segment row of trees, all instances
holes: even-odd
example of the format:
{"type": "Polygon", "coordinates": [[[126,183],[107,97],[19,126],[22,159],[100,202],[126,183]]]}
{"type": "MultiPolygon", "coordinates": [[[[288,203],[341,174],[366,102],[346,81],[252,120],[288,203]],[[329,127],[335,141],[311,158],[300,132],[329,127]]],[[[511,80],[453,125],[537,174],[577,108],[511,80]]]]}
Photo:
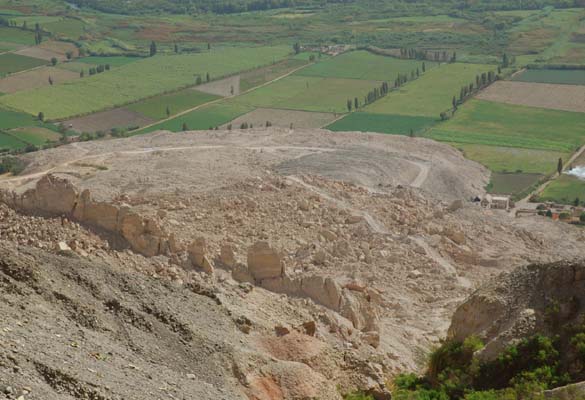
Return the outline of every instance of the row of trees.
{"type": "Polygon", "coordinates": [[[457,62],[457,56],[456,52],[450,53],[446,51],[435,51],[421,50],[414,48],[400,48],[400,57],[404,59],[432,60],[439,62],[457,62]]]}
{"type": "MultiPolygon", "coordinates": [[[[389,86],[387,82],[383,82],[380,87],[376,87],[370,91],[368,93],[364,98],[363,103],[364,106],[369,104],[388,94],[389,90],[389,86]]],[[[348,112],[351,112],[353,108],[353,110],[357,110],[360,106],[358,96],[353,99],[347,99],[346,105],[348,112]]]]}

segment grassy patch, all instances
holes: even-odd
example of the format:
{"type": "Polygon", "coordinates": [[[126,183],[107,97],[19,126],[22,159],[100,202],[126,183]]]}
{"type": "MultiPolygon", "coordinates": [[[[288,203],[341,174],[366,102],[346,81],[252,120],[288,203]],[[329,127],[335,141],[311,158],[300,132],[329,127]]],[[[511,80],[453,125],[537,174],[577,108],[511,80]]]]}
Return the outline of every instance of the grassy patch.
{"type": "Polygon", "coordinates": [[[500,194],[511,194],[520,193],[525,191],[539,181],[543,176],[539,174],[523,173],[492,173],[491,179],[488,192],[500,194]]]}
{"type": "Polygon", "coordinates": [[[476,161],[490,169],[491,171],[503,173],[516,172],[544,174],[548,174],[554,172],[557,167],[557,163],[559,158],[566,160],[570,157],[570,153],[529,149],[494,146],[475,144],[451,143],[451,145],[461,150],[464,154],[466,158],[476,161]]]}
{"type": "Polygon", "coordinates": [[[248,93],[237,98],[238,103],[254,107],[279,108],[323,112],[342,113],[347,111],[346,106],[347,99],[357,97],[362,103],[364,95],[375,87],[380,85],[376,82],[352,79],[310,77],[293,75],[248,93]]]}
{"type": "Polygon", "coordinates": [[[26,146],[26,145],[27,144],[13,136],[3,132],[0,132],[0,150],[13,150],[22,148],[26,146]]]}
{"type": "Polygon", "coordinates": [[[250,107],[232,102],[223,102],[217,104],[209,105],[173,119],[159,123],[144,130],[138,131],[135,133],[146,133],[161,130],[167,130],[175,132],[179,132],[183,130],[183,125],[186,124],[188,130],[205,130],[222,125],[252,110],[250,107]]]}
{"type": "Polygon", "coordinates": [[[63,36],[72,39],[76,40],[85,33],[85,25],[80,19],[67,18],[57,22],[53,22],[43,25],[43,29],[44,29],[58,36],[63,36]]]}
{"type": "Polygon", "coordinates": [[[135,103],[129,105],[125,108],[139,113],[147,117],[152,118],[157,120],[167,118],[167,107],[171,115],[172,115],[219,98],[219,96],[204,93],[191,89],[185,89],[178,92],[166,95],[158,96],[135,103]]]}
{"type": "MultiPolygon", "coordinates": [[[[417,60],[406,60],[390,57],[375,55],[367,51],[352,51],[322,61],[303,69],[295,74],[297,75],[321,77],[330,77],[354,79],[376,80],[393,82],[396,78],[398,74],[409,74],[417,69],[422,73],[422,62],[417,60]]],[[[430,69],[436,63],[425,61],[426,68],[430,69]]]]}
{"type": "Polygon", "coordinates": [[[240,75],[240,91],[243,92],[270,81],[295,69],[307,64],[307,62],[303,60],[291,58],[275,64],[245,72],[240,75]]]}
{"type": "Polygon", "coordinates": [[[456,64],[444,64],[428,71],[415,81],[407,83],[397,91],[392,92],[384,98],[367,107],[365,111],[372,113],[427,116],[437,118],[441,112],[445,111],[451,107],[453,96],[458,96],[462,86],[474,83],[477,75],[494,69],[493,65],[454,63],[456,64]]]}
{"type": "Polygon", "coordinates": [[[196,83],[196,77],[209,72],[212,78],[216,78],[271,62],[275,59],[285,56],[290,49],[282,47],[226,48],[206,53],[159,56],[152,57],[119,67],[114,71],[109,71],[61,85],[57,85],[1,97],[1,103],[35,115],[42,110],[48,119],[61,119],[93,112],[112,107],[119,106],[196,83]]]}
{"type": "Polygon", "coordinates": [[[30,31],[26,31],[16,28],[0,27],[0,40],[4,42],[10,42],[22,45],[31,45],[31,46],[35,44],[34,37],[34,33],[30,31]]]}
{"type": "Polygon", "coordinates": [[[472,144],[480,144],[507,147],[516,147],[567,152],[572,152],[585,142],[585,114],[581,113],[541,109],[532,107],[519,106],[478,100],[471,100],[458,110],[454,118],[431,130],[429,136],[434,139],[442,141],[472,144]]]}
{"type": "Polygon", "coordinates": [[[411,131],[415,134],[435,124],[435,118],[413,116],[374,114],[362,112],[354,112],[326,127],[334,131],[350,131],[373,132],[408,135],[411,131]]]}
{"type": "Polygon", "coordinates": [[[585,182],[575,177],[566,175],[562,175],[557,179],[553,180],[550,184],[548,184],[539,197],[539,200],[544,201],[552,201],[562,203],[572,204],[575,198],[585,199],[585,182]]]}
{"type": "Polygon", "coordinates": [[[47,64],[47,61],[39,59],[16,54],[10,53],[0,54],[0,76],[29,69],[47,64]]]}
{"type": "Polygon", "coordinates": [[[0,109],[0,129],[8,129],[31,125],[36,123],[35,119],[30,115],[23,113],[15,112],[7,110],[0,109]]]}
{"type": "Polygon", "coordinates": [[[9,133],[14,136],[23,141],[39,146],[43,145],[49,141],[54,141],[59,140],[60,134],[46,128],[40,127],[24,127],[11,130],[9,133]]]}
{"type": "Polygon", "coordinates": [[[540,69],[531,69],[523,72],[523,73],[517,75],[512,79],[515,81],[541,83],[561,84],[580,85],[585,85],[585,70],[562,70],[540,69]]]}
{"type": "Polygon", "coordinates": [[[108,57],[106,56],[92,56],[88,57],[83,57],[76,60],[79,62],[95,65],[103,65],[108,64],[113,67],[117,67],[132,63],[140,60],[143,58],[137,57],[113,56],[108,57]]]}

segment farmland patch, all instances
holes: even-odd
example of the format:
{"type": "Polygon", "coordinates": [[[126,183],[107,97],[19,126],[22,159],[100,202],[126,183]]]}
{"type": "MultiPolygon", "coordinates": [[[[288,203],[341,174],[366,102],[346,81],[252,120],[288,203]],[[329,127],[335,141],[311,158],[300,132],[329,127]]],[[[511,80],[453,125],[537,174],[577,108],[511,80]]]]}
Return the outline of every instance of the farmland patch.
{"type": "Polygon", "coordinates": [[[144,59],[140,57],[113,56],[108,57],[104,56],[90,56],[88,57],[82,57],[76,61],[88,64],[97,65],[104,65],[108,64],[113,67],[117,67],[132,63],[144,59]]]}
{"type": "Polygon", "coordinates": [[[504,81],[498,81],[480,93],[477,98],[496,102],[557,110],[561,110],[579,112],[585,112],[585,85],[564,85],[541,83],[535,83],[504,81]]]}
{"type": "Polygon", "coordinates": [[[513,81],[540,83],[542,83],[576,85],[585,85],[585,70],[564,70],[542,69],[529,69],[513,77],[513,81]]]}
{"type": "Polygon", "coordinates": [[[26,143],[9,134],[2,132],[0,132],[0,150],[11,150],[18,149],[22,148],[26,146],[26,143]]]}
{"type": "Polygon", "coordinates": [[[154,97],[126,106],[126,109],[133,111],[155,120],[163,119],[167,117],[208,102],[218,98],[217,96],[195,90],[188,88],[175,93],[154,97]],[[169,112],[167,116],[167,108],[169,112]]]}
{"type": "Polygon", "coordinates": [[[114,128],[120,128],[124,129],[130,127],[143,126],[153,122],[154,120],[136,112],[122,108],[100,112],[62,122],[67,128],[72,129],[80,133],[85,132],[109,131],[114,128]]]}
{"type": "Polygon", "coordinates": [[[537,184],[542,177],[540,174],[520,173],[492,173],[490,184],[488,188],[490,193],[505,194],[512,194],[524,192],[531,188],[533,185],[537,184]]]}
{"type": "Polygon", "coordinates": [[[409,116],[382,114],[375,114],[363,112],[354,112],[326,127],[333,131],[350,131],[373,132],[408,135],[409,133],[417,134],[433,125],[437,120],[429,117],[409,116]]]}
{"type": "Polygon", "coordinates": [[[202,92],[214,95],[219,96],[225,97],[233,95],[238,95],[240,92],[240,75],[233,76],[202,84],[195,87],[192,89],[202,92]]]}
{"type": "Polygon", "coordinates": [[[240,74],[240,91],[243,92],[275,79],[280,76],[281,76],[307,64],[307,61],[303,60],[299,60],[292,58],[290,58],[283,61],[267,66],[244,72],[240,74]]]}
{"type": "Polygon", "coordinates": [[[10,134],[25,142],[33,144],[39,146],[46,144],[47,142],[59,140],[60,134],[49,129],[41,127],[24,127],[22,128],[17,128],[9,131],[10,134]]]}
{"type": "Polygon", "coordinates": [[[7,93],[14,93],[16,92],[50,85],[49,79],[51,79],[55,85],[59,84],[79,78],[79,74],[68,70],[48,66],[39,68],[33,70],[11,75],[4,78],[0,79],[0,92],[7,93]]]}
{"type": "Polygon", "coordinates": [[[3,109],[0,109],[0,129],[8,129],[32,125],[36,123],[36,120],[30,115],[26,114],[3,109]]]}
{"type": "Polygon", "coordinates": [[[539,197],[539,201],[551,201],[559,203],[565,203],[570,204],[574,202],[578,197],[581,201],[585,199],[585,182],[575,177],[564,174],[558,178],[549,183],[542,192],[539,197]]]}
{"type": "Polygon", "coordinates": [[[46,65],[48,63],[44,60],[30,57],[17,54],[9,53],[0,54],[0,76],[25,70],[34,68],[42,65],[46,65]]]}
{"type": "Polygon", "coordinates": [[[335,114],[327,113],[312,112],[293,110],[287,110],[267,108],[259,108],[255,110],[238,117],[230,122],[234,129],[239,128],[244,123],[258,127],[266,126],[268,120],[273,126],[286,127],[292,126],[296,128],[321,128],[335,119],[335,114]]]}

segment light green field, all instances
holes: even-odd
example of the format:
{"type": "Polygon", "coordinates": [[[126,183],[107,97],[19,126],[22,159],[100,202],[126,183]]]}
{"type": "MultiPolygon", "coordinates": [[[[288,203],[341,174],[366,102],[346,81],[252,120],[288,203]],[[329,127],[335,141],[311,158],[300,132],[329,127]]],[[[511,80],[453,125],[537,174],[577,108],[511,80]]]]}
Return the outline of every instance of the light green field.
{"type": "Polygon", "coordinates": [[[9,53],[0,54],[0,76],[25,70],[47,64],[47,61],[17,54],[9,53]]]}
{"type": "Polygon", "coordinates": [[[49,141],[56,141],[61,137],[58,133],[42,127],[25,127],[11,130],[9,133],[19,139],[26,142],[39,146],[46,144],[49,141]]]}
{"type": "Polygon", "coordinates": [[[99,65],[104,65],[108,64],[113,67],[117,67],[138,61],[143,59],[139,57],[112,56],[110,57],[90,56],[92,57],[84,57],[77,59],[77,61],[88,64],[99,65]]]}
{"type": "Polygon", "coordinates": [[[564,152],[505,147],[474,144],[450,143],[454,147],[460,149],[464,154],[466,158],[476,161],[490,169],[491,171],[504,173],[509,172],[516,172],[546,174],[552,173],[556,170],[557,164],[559,158],[566,160],[570,157],[570,153],[564,152]]]}
{"type": "Polygon", "coordinates": [[[195,84],[197,75],[204,75],[209,72],[212,79],[272,62],[287,55],[289,51],[288,46],[274,47],[242,48],[225,48],[207,53],[156,56],[125,65],[111,71],[58,85],[45,87],[0,97],[0,103],[35,115],[40,111],[44,112],[47,119],[61,119],[89,113],[116,106],[121,106],[145,98],[195,84]]]}
{"type": "Polygon", "coordinates": [[[548,185],[546,187],[539,197],[539,201],[552,201],[562,203],[572,203],[578,197],[581,201],[585,200],[585,182],[574,177],[566,175],[563,175],[553,181],[548,185]]]}
{"type": "Polygon", "coordinates": [[[23,148],[27,144],[10,135],[6,133],[0,131],[0,150],[10,150],[23,148]]]}
{"type": "Polygon", "coordinates": [[[66,18],[66,19],[56,22],[47,23],[41,26],[48,31],[55,35],[59,36],[63,36],[72,39],[76,40],[85,33],[84,28],[85,24],[81,21],[77,19],[70,18],[66,18]]]}
{"type": "Polygon", "coordinates": [[[455,117],[431,130],[428,137],[442,141],[472,144],[480,144],[507,147],[515,147],[566,152],[572,152],[585,142],[585,113],[559,111],[520,106],[477,100],[471,100],[458,110],[455,117]]]}
{"type": "Polygon", "coordinates": [[[451,106],[453,96],[458,96],[462,86],[474,83],[477,75],[482,73],[492,71],[496,68],[492,65],[455,63],[453,64],[444,64],[428,71],[418,79],[402,86],[398,91],[392,92],[384,98],[365,108],[365,112],[387,114],[396,114],[418,116],[425,116],[438,118],[440,113],[448,110],[451,106]]]}
{"type": "Polygon", "coordinates": [[[230,101],[228,101],[206,106],[176,118],[166,121],[160,123],[151,127],[135,132],[139,134],[162,130],[169,130],[175,132],[179,132],[183,130],[183,123],[187,124],[188,130],[205,130],[222,125],[238,117],[251,111],[253,108],[230,101]]]}
{"type": "Polygon", "coordinates": [[[414,135],[433,125],[436,121],[434,118],[396,115],[374,114],[359,112],[354,112],[328,126],[325,128],[334,131],[350,131],[373,132],[410,135],[411,130],[414,135]]]}
{"type": "Polygon", "coordinates": [[[144,100],[140,102],[128,105],[126,108],[139,113],[147,117],[157,120],[167,118],[166,110],[168,106],[171,116],[183,111],[219,98],[219,96],[204,93],[191,89],[185,89],[178,92],[166,95],[158,96],[144,100]]]}
{"type": "Polygon", "coordinates": [[[23,45],[34,45],[34,32],[26,31],[16,28],[0,27],[0,41],[5,42],[10,42],[23,45]]]}
{"type": "Polygon", "coordinates": [[[19,16],[11,18],[10,17],[10,21],[14,21],[19,27],[22,26],[23,22],[26,22],[28,29],[32,29],[37,22],[42,26],[45,24],[57,22],[62,20],[62,17],[55,16],[33,15],[29,15],[27,16],[19,16]]]}
{"type": "Polygon", "coordinates": [[[57,68],[63,69],[75,72],[81,72],[82,70],[87,74],[88,74],[88,70],[94,66],[92,65],[80,62],[72,61],[74,62],[65,62],[57,64],[57,68]]]}
{"type": "MultiPolygon", "coordinates": [[[[295,74],[305,76],[328,77],[385,81],[393,82],[399,73],[410,75],[411,71],[419,69],[422,74],[422,61],[414,60],[406,60],[378,55],[376,55],[364,50],[365,51],[351,51],[332,58],[327,59],[303,69],[295,74]]],[[[425,66],[428,70],[437,64],[426,60],[425,66]]]]}
{"type": "Polygon", "coordinates": [[[346,104],[347,100],[356,97],[362,102],[365,95],[375,87],[379,86],[379,82],[351,79],[309,77],[293,75],[282,79],[271,84],[252,91],[237,98],[237,102],[253,108],[260,107],[339,113],[347,112],[346,104]]]}

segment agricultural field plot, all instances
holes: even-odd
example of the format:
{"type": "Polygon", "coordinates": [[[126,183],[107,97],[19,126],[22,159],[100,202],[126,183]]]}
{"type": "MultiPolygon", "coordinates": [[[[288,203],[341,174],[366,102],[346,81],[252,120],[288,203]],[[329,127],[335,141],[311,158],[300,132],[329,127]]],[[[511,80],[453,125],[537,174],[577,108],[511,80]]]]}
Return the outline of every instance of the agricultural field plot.
{"type": "Polygon", "coordinates": [[[63,37],[71,39],[76,40],[85,33],[85,26],[84,22],[78,19],[70,18],[66,18],[60,21],[48,23],[43,25],[43,29],[47,30],[57,37],[63,37]]]}
{"type": "Polygon", "coordinates": [[[114,128],[126,129],[130,127],[144,126],[155,121],[155,120],[133,111],[122,108],[100,112],[62,122],[66,127],[80,133],[85,132],[95,132],[102,131],[107,132],[114,128]]]}
{"type": "Polygon", "coordinates": [[[244,123],[258,127],[266,126],[267,120],[274,126],[289,128],[291,125],[295,128],[321,128],[325,126],[335,119],[335,114],[314,112],[265,108],[259,108],[246,114],[242,115],[230,122],[234,129],[239,128],[244,123]]]}
{"type": "Polygon", "coordinates": [[[159,120],[197,106],[219,98],[219,96],[201,92],[190,88],[175,93],[153,97],[124,107],[129,110],[140,114],[153,120],[159,120]],[[169,112],[167,116],[167,107],[169,112]]]}
{"type": "Polygon", "coordinates": [[[585,70],[565,70],[543,69],[528,69],[512,78],[513,81],[539,83],[559,84],[576,85],[585,85],[585,70]]]}
{"type": "Polygon", "coordinates": [[[244,92],[258,86],[291,72],[308,64],[306,60],[299,60],[294,58],[290,58],[283,61],[267,66],[244,72],[240,74],[240,91],[244,92]]]}
{"type": "Polygon", "coordinates": [[[10,42],[7,42],[0,40],[0,52],[6,52],[18,50],[24,47],[26,46],[10,42]]]}
{"type": "Polygon", "coordinates": [[[11,150],[21,149],[28,144],[7,133],[0,131],[0,151],[11,150]]]}
{"type": "Polygon", "coordinates": [[[43,41],[40,45],[36,46],[38,47],[58,54],[65,55],[69,52],[71,52],[74,58],[78,56],[78,48],[72,43],[54,40],[43,41]]]}
{"type": "Polygon", "coordinates": [[[436,121],[436,118],[413,116],[394,115],[386,114],[374,114],[363,112],[354,112],[327,126],[327,129],[334,131],[351,131],[372,132],[409,135],[411,132],[416,135],[434,125],[436,121]]]}
{"type": "Polygon", "coordinates": [[[572,152],[585,142],[585,114],[520,106],[513,106],[500,103],[478,100],[471,100],[458,110],[453,118],[430,131],[428,136],[433,139],[441,141],[461,143],[558,151],[563,152],[572,152]]]}
{"type": "Polygon", "coordinates": [[[449,143],[454,147],[462,151],[465,157],[478,162],[494,172],[501,173],[517,173],[540,174],[546,175],[552,173],[556,170],[558,159],[567,160],[570,156],[570,152],[553,151],[518,148],[474,144],[454,143],[449,143]]]}
{"type": "Polygon", "coordinates": [[[192,88],[197,91],[218,96],[225,97],[236,95],[240,94],[240,75],[236,75],[230,77],[202,84],[192,88]]]}
{"type": "Polygon", "coordinates": [[[17,51],[14,53],[23,56],[32,57],[38,59],[45,60],[44,63],[46,63],[52,59],[52,58],[56,58],[60,61],[66,60],[66,56],[63,54],[39,47],[28,47],[17,51]]]}
{"type": "Polygon", "coordinates": [[[539,196],[539,201],[551,201],[559,203],[565,203],[569,204],[573,203],[576,198],[579,198],[582,202],[585,198],[585,181],[579,179],[573,176],[563,174],[558,178],[550,182],[545,188],[539,196]]]}
{"type": "Polygon", "coordinates": [[[0,130],[10,129],[25,126],[36,125],[38,122],[34,117],[28,114],[11,111],[0,108],[0,130]]]}
{"type": "Polygon", "coordinates": [[[83,57],[76,60],[76,61],[87,64],[98,65],[104,65],[108,64],[112,67],[118,67],[138,61],[144,59],[140,57],[112,56],[90,56],[88,57],[83,57]]]}
{"type": "Polygon", "coordinates": [[[479,99],[515,105],[520,105],[555,110],[560,110],[578,112],[585,112],[585,85],[574,85],[520,82],[506,81],[498,81],[491,85],[476,96],[479,99]]]}
{"type": "Polygon", "coordinates": [[[528,192],[532,188],[539,183],[543,176],[544,175],[529,173],[492,173],[490,183],[487,190],[491,193],[500,194],[508,194],[510,195],[528,192]]]}
{"type": "Polygon", "coordinates": [[[32,70],[7,76],[7,77],[0,79],[0,92],[5,93],[13,93],[21,91],[50,85],[49,78],[56,85],[79,78],[79,73],[74,72],[59,68],[46,66],[32,70]]]}
{"type": "Polygon", "coordinates": [[[39,146],[46,144],[47,142],[56,141],[60,139],[60,134],[49,129],[41,127],[25,127],[21,128],[16,128],[9,131],[8,133],[12,135],[25,142],[39,146]]]}
{"type": "Polygon", "coordinates": [[[253,108],[261,107],[299,110],[320,112],[341,113],[347,112],[346,104],[347,100],[356,97],[361,101],[366,94],[375,87],[379,86],[380,82],[352,79],[326,78],[291,75],[266,86],[257,89],[240,96],[236,100],[239,104],[244,104],[253,108]]]}
{"type": "Polygon", "coordinates": [[[13,73],[30,69],[47,64],[45,60],[25,56],[11,53],[0,54],[0,76],[2,76],[13,73]]]}
{"type": "Polygon", "coordinates": [[[31,46],[35,44],[34,37],[34,32],[22,30],[17,28],[0,27],[0,37],[2,42],[11,43],[19,45],[31,46]]]}
{"type": "Polygon", "coordinates": [[[438,118],[440,113],[450,109],[453,96],[458,96],[461,87],[476,81],[476,75],[496,70],[494,65],[455,63],[453,64],[444,64],[430,70],[414,81],[407,83],[398,90],[391,92],[385,97],[366,107],[364,111],[371,113],[388,114],[395,114],[438,118]]]}
{"type": "Polygon", "coordinates": [[[113,71],[109,71],[65,84],[31,90],[0,97],[0,103],[35,115],[42,110],[48,119],[62,119],[123,105],[145,98],[192,85],[196,82],[196,76],[210,73],[212,79],[272,62],[275,59],[285,57],[290,50],[285,45],[274,47],[242,48],[225,48],[205,53],[155,56],[122,66],[113,71]]]}
{"type": "MultiPolygon", "coordinates": [[[[316,63],[296,73],[296,75],[321,77],[334,77],[339,78],[373,80],[393,82],[399,74],[409,74],[413,71],[419,70],[422,74],[422,66],[423,62],[418,60],[405,60],[386,56],[376,55],[364,50],[352,51],[316,63]]],[[[425,61],[425,68],[429,69],[437,64],[433,62],[425,61]]]]}
{"type": "Polygon", "coordinates": [[[86,74],[88,74],[89,69],[95,67],[92,65],[76,61],[72,61],[70,62],[58,63],[55,67],[62,69],[75,72],[79,74],[82,70],[86,74]]]}
{"type": "Polygon", "coordinates": [[[146,133],[161,130],[167,130],[175,132],[179,132],[183,130],[183,125],[186,125],[187,130],[205,130],[223,125],[246,113],[250,112],[254,109],[248,106],[236,103],[230,100],[202,107],[198,109],[188,113],[152,126],[136,132],[138,134],[146,133]]]}

